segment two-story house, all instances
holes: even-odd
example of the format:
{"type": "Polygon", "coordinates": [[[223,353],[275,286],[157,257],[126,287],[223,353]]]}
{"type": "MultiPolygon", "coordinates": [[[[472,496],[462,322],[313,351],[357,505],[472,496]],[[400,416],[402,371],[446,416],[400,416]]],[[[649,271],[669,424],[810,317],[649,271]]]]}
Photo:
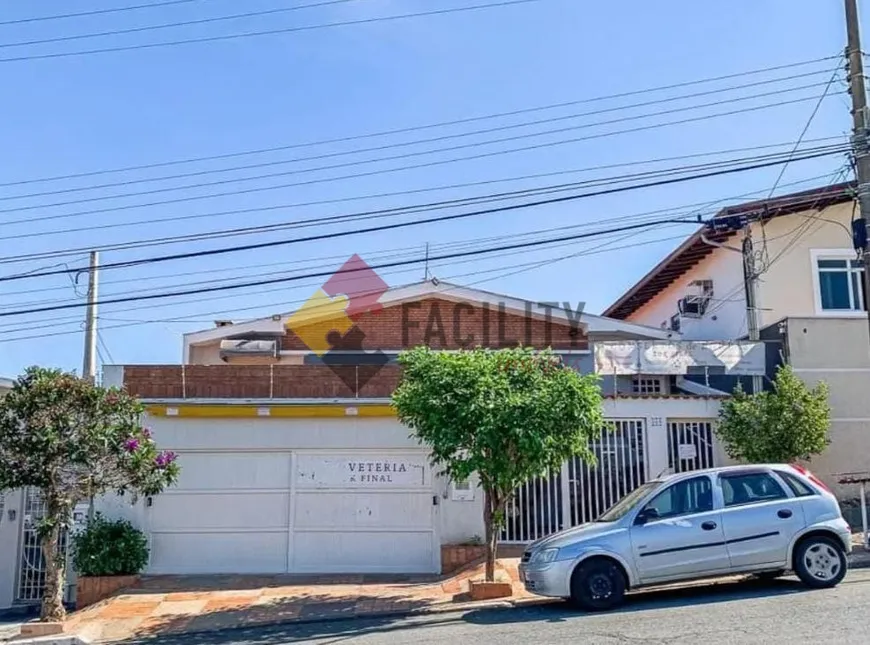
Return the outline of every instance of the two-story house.
{"type": "MultiPolygon", "coordinates": [[[[870,470],[870,345],[865,295],[862,285],[863,264],[852,244],[852,222],[857,215],[853,184],[845,183],[726,208],[716,215],[715,221],[732,223],[716,227],[715,233],[698,230],[604,311],[605,316],[639,324],[679,331],[684,339],[744,339],[748,332],[743,254],[739,252],[745,234],[743,221],[748,221],[759,276],[756,283],[756,305],[761,337],[768,345],[768,355],[775,363],[788,362],[806,383],[828,382],[832,414],[829,450],[812,460],[813,469],[834,488],[841,473],[870,470]]],[[[838,493],[846,502],[858,496],[853,487],[837,487],[838,493]]]]}

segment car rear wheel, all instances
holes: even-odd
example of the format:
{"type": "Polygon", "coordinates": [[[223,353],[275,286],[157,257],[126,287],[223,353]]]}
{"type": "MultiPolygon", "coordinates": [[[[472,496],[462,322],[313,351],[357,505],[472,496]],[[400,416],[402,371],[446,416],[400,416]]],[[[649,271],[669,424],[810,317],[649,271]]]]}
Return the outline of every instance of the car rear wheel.
{"type": "Polygon", "coordinates": [[[615,608],[623,603],[627,586],[624,574],[619,566],[611,560],[604,558],[592,558],[581,563],[574,571],[571,582],[571,600],[577,607],[590,611],[605,611],[615,608]]]}
{"type": "Polygon", "coordinates": [[[812,536],[801,541],[796,547],[794,567],[796,573],[803,583],[812,588],[828,588],[833,587],[840,583],[847,573],[847,561],[845,552],[841,544],[834,539],[822,536],[812,536]]]}

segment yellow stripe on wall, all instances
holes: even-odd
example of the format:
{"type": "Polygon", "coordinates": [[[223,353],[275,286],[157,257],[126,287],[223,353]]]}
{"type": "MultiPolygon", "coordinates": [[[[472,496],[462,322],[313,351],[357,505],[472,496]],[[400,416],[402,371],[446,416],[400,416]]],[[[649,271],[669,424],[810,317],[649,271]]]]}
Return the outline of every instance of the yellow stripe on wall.
{"type": "Polygon", "coordinates": [[[146,407],[148,414],[157,417],[212,418],[282,418],[395,417],[395,410],[389,405],[371,405],[349,406],[345,404],[297,405],[264,405],[260,406],[244,405],[206,405],[184,404],[179,406],[165,405],[150,405],[146,407]]]}

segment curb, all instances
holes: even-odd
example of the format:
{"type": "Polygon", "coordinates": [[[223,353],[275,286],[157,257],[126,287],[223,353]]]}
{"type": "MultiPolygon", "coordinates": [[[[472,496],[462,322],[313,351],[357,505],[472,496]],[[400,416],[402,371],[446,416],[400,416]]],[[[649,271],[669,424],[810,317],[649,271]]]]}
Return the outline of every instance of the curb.
{"type": "MultiPolygon", "coordinates": [[[[500,609],[508,609],[535,605],[548,604],[559,600],[551,598],[532,598],[528,599],[504,600],[458,603],[446,603],[439,605],[410,609],[402,609],[347,615],[323,616],[307,618],[281,619],[246,625],[238,625],[191,630],[175,633],[145,635],[133,638],[140,641],[151,640],[162,637],[172,637],[233,632],[241,632],[275,627],[331,623],[346,623],[371,619],[396,618],[408,618],[417,616],[461,613],[473,610],[500,609]]],[[[74,634],[62,638],[48,637],[41,639],[17,639],[12,643],[3,645],[77,645],[89,645],[93,643],[107,643],[115,641],[101,640],[90,641],[74,634]],[[52,638],[57,642],[51,643],[52,638]]]]}

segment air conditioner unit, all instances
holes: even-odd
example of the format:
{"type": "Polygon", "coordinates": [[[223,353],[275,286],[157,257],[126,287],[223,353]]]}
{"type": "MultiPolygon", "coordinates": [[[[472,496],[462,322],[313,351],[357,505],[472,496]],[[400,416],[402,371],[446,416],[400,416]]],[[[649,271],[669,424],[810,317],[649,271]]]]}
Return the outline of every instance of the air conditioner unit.
{"type": "Polygon", "coordinates": [[[710,302],[713,297],[713,284],[712,280],[697,280],[692,282],[688,286],[688,294],[678,301],[678,310],[684,317],[698,318],[702,317],[706,312],[710,302]]]}
{"type": "Polygon", "coordinates": [[[278,342],[274,340],[242,339],[222,340],[219,349],[221,359],[227,361],[232,358],[247,357],[267,358],[274,359],[278,357],[280,349],[278,342]]]}

